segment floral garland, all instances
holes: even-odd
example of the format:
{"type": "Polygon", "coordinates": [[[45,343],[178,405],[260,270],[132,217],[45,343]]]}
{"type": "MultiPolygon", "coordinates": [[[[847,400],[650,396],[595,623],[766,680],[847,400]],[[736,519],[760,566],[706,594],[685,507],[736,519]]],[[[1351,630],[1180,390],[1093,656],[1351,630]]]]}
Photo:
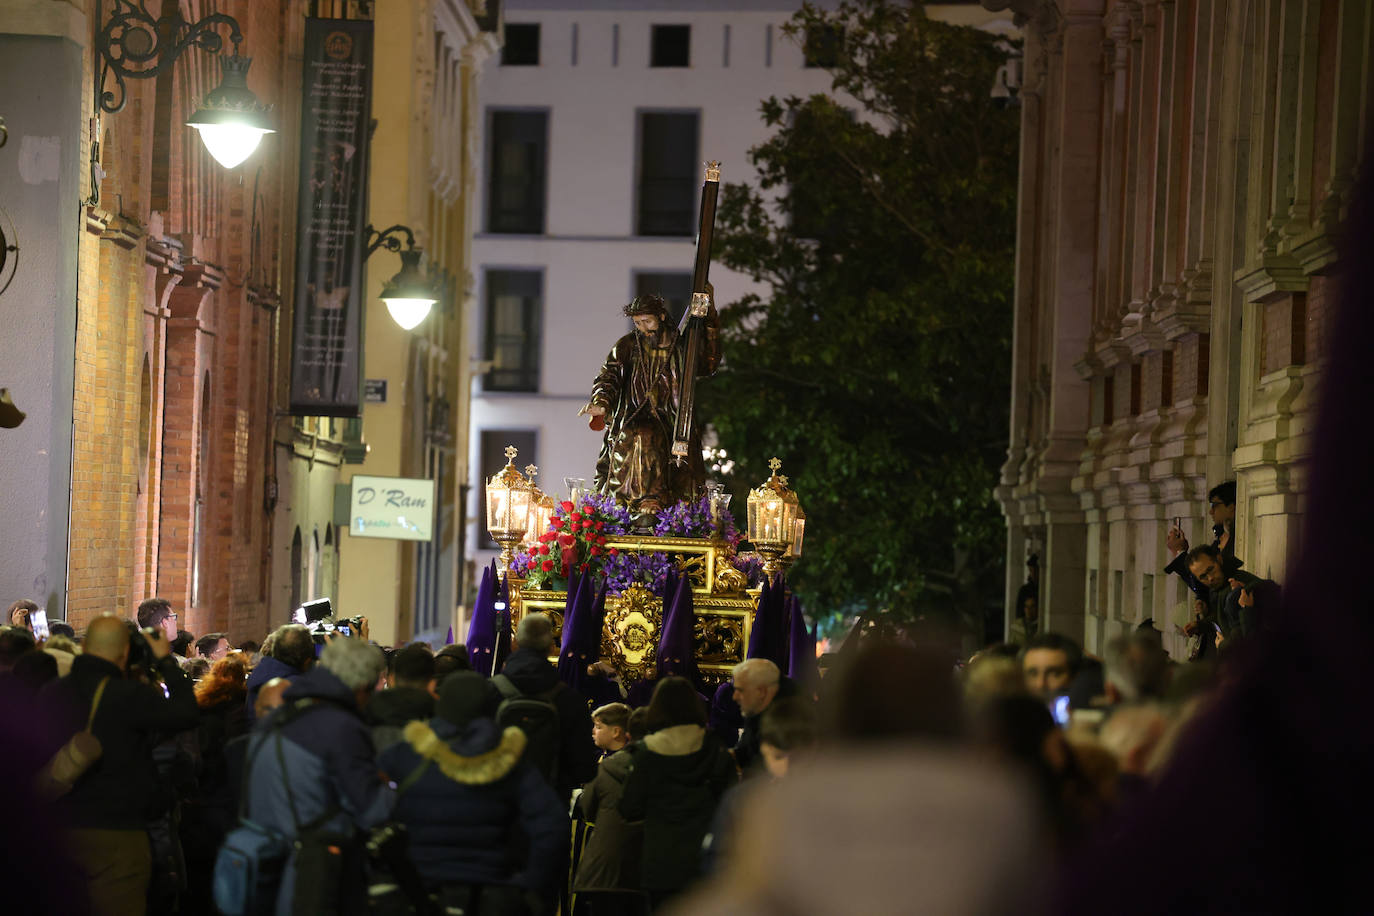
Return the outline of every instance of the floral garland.
{"type": "MultiPolygon", "coordinates": [[[[556,507],[548,529],[539,536],[537,544],[515,555],[514,568],[525,573],[528,588],[556,590],[565,589],[571,571],[595,576],[605,584],[609,594],[619,594],[638,583],[661,597],[669,570],[676,566],[673,557],[662,551],[625,553],[605,545],[610,535],[631,533],[631,512],[609,496],[595,495],[582,497],[576,505],[566,500],[556,507]]],[[[659,512],[652,530],[655,536],[699,538],[713,536],[716,524],[711,517],[709,494],[697,500],[680,502],[659,512]]],[[[757,557],[732,557],[732,563],[749,577],[751,586],[761,576],[757,557]]],[[[734,549],[742,538],[728,509],[722,517],[721,536],[734,549]]]]}

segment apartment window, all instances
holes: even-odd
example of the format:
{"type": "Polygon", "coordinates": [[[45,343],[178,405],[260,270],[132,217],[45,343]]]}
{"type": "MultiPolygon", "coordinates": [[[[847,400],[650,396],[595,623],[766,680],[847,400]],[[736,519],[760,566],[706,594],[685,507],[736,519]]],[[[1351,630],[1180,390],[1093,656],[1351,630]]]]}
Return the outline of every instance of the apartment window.
{"type": "Polygon", "coordinates": [[[698,152],[699,116],[698,112],[684,113],[642,112],[639,119],[638,185],[637,192],[637,234],[648,236],[691,236],[694,232],[698,152]]]}
{"type": "Polygon", "coordinates": [[[542,272],[526,270],[488,270],[486,276],[486,335],[485,358],[493,363],[484,380],[484,391],[538,391],[540,371],[540,336],[542,317],[542,272]]]}
{"type": "Polygon", "coordinates": [[[667,303],[672,323],[676,326],[680,325],[682,318],[689,304],[692,293],[692,274],[687,272],[635,271],[634,276],[634,296],[653,294],[661,295],[667,303]]]}
{"type": "Polygon", "coordinates": [[[537,433],[532,430],[493,429],[480,431],[480,475],[477,489],[482,502],[478,517],[484,521],[479,526],[481,542],[485,549],[495,549],[499,547],[487,531],[484,489],[486,481],[499,472],[506,464],[505,448],[513,445],[517,450],[516,465],[522,469],[528,464],[538,464],[537,451],[537,433]]]}
{"type": "Polygon", "coordinates": [[[843,41],[843,29],[831,26],[808,28],[805,38],[803,49],[806,68],[833,68],[837,66],[843,41]]]}
{"type": "Polygon", "coordinates": [[[548,112],[544,111],[493,111],[491,117],[491,144],[489,157],[488,230],[493,233],[540,234],[544,231],[548,112]]]}
{"type": "Polygon", "coordinates": [[[506,66],[538,66],[540,62],[540,25],[536,23],[506,23],[505,28],[505,41],[502,48],[501,65],[506,66]]]}
{"type": "Polygon", "coordinates": [[[690,67],[690,43],[691,29],[689,25],[652,25],[651,30],[651,67],[690,67]]]}

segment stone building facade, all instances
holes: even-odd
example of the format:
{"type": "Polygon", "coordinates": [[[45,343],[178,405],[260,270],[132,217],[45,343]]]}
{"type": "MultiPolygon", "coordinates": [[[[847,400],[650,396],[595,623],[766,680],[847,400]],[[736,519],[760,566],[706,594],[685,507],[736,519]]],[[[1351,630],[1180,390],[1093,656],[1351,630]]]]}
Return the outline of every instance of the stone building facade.
{"type": "Polygon", "coordinates": [[[1013,8],[1026,26],[1022,90],[1022,141],[1010,448],[998,495],[1008,517],[1008,615],[1031,553],[1039,554],[1042,627],[1082,638],[1089,652],[1150,617],[1177,654],[1189,606],[1181,582],[1164,574],[1166,529],[1179,517],[1192,544],[1211,542],[1205,496],[1211,484],[1238,480],[1236,551],[1248,570],[1280,581],[1299,548],[1308,437],[1323,358],[1326,317],[1339,274],[1336,245],[1354,176],[1365,156],[1374,69],[1374,5],[1357,0],[983,0],[989,9],[1013,8]]]}

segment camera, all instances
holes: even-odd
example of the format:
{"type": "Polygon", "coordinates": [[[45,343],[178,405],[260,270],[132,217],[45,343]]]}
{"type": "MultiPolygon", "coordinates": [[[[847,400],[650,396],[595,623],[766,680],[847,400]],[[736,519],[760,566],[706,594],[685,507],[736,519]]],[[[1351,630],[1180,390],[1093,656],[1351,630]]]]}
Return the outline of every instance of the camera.
{"type": "Polygon", "coordinates": [[[135,621],[124,621],[129,631],[129,653],[126,671],[130,674],[140,674],[150,681],[156,683],[162,680],[157,672],[157,659],[148,641],[149,636],[156,632],[153,628],[141,629],[135,621]]]}
{"type": "Polygon", "coordinates": [[[305,603],[296,609],[292,616],[293,622],[305,625],[309,628],[313,639],[317,646],[322,645],[329,635],[336,632],[348,638],[361,635],[362,614],[336,620],[333,616],[332,599],[324,598],[305,603]]]}

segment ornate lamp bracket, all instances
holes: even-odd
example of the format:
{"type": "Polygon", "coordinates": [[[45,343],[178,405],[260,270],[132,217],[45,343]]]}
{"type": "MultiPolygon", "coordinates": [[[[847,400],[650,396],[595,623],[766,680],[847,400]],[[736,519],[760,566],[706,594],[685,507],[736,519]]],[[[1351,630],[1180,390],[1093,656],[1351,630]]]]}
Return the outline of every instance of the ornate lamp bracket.
{"type": "Polygon", "coordinates": [[[373,254],[378,248],[383,247],[392,252],[399,253],[402,247],[400,235],[404,235],[405,245],[408,250],[414,250],[416,247],[414,234],[408,226],[397,224],[379,232],[370,225],[366,227],[366,240],[365,259],[373,254]]]}
{"type": "MultiPolygon", "coordinates": [[[[213,13],[189,24],[178,12],[156,17],[148,11],[145,0],[115,0],[110,20],[104,22],[95,39],[95,47],[102,63],[99,90],[99,108],[112,114],[123,109],[127,98],[126,79],[147,79],[155,77],[170,67],[187,48],[194,46],[211,53],[217,53],[223,48],[223,39],[216,29],[226,26],[236,54],[243,37],[238,21],[225,13],[213,13]],[[114,83],[113,88],[106,88],[112,76],[114,83]]],[[[102,16],[97,3],[97,20],[102,16]]]]}

